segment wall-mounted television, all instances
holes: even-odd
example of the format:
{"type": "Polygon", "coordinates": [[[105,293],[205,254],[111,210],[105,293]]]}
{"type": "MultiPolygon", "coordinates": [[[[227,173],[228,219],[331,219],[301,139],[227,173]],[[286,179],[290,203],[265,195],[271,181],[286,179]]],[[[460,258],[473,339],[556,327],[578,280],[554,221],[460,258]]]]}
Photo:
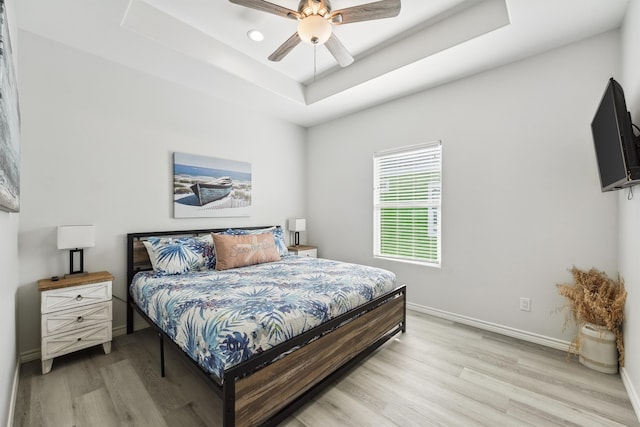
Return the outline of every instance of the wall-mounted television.
{"type": "Polygon", "coordinates": [[[640,183],[640,160],[638,156],[640,152],[639,138],[635,136],[630,114],[627,110],[623,89],[612,77],[609,81],[591,125],[602,191],[610,191],[617,190],[640,183]]]}

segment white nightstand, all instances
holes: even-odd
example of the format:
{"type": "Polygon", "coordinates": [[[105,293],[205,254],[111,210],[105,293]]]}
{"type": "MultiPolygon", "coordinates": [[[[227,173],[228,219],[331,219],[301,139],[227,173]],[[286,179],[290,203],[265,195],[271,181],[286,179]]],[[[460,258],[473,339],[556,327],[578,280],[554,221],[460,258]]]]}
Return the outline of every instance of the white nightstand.
{"type": "Polygon", "coordinates": [[[50,372],[55,357],[93,346],[102,344],[105,354],[110,353],[112,336],[112,285],[113,277],[109,272],[103,271],[80,276],[59,279],[55,281],[51,279],[43,279],[38,281],[38,288],[41,293],[41,349],[42,371],[43,375],[50,372]]]}
{"type": "Polygon", "coordinates": [[[313,246],[301,245],[297,245],[299,246],[289,246],[288,249],[289,253],[296,255],[316,258],[317,256],[317,247],[313,246]]]}

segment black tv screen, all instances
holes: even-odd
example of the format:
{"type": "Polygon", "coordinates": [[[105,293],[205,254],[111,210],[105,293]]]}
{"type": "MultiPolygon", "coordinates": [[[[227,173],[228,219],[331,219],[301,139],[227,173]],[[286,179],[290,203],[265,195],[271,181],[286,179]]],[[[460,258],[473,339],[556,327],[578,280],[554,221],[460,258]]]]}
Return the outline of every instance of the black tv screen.
{"type": "Polygon", "coordinates": [[[611,77],[591,125],[602,191],[612,191],[640,183],[640,164],[638,157],[637,137],[634,136],[631,119],[627,109],[623,90],[619,83],[611,77]]]}

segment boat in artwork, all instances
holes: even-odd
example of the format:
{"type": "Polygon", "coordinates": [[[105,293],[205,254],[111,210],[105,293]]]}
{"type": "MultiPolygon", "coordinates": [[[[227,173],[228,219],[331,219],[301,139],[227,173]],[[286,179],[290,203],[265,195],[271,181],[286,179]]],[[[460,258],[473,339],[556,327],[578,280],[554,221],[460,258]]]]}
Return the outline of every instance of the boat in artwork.
{"type": "Polygon", "coordinates": [[[193,192],[196,196],[201,206],[223,198],[229,195],[232,189],[232,179],[227,176],[203,183],[198,182],[190,187],[193,192]]]}

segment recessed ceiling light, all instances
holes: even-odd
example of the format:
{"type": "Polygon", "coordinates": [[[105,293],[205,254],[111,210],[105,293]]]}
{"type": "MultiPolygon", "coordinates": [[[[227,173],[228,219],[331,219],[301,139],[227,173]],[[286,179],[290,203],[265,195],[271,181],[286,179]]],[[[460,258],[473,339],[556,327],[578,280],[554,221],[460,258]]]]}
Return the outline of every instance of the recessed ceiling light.
{"type": "Polygon", "coordinates": [[[249,31],[248,30],[247,36],[252,40],[257,42],[262,41],[264,40],[264,36],[260,31],[253,29],[249,31]]]}

